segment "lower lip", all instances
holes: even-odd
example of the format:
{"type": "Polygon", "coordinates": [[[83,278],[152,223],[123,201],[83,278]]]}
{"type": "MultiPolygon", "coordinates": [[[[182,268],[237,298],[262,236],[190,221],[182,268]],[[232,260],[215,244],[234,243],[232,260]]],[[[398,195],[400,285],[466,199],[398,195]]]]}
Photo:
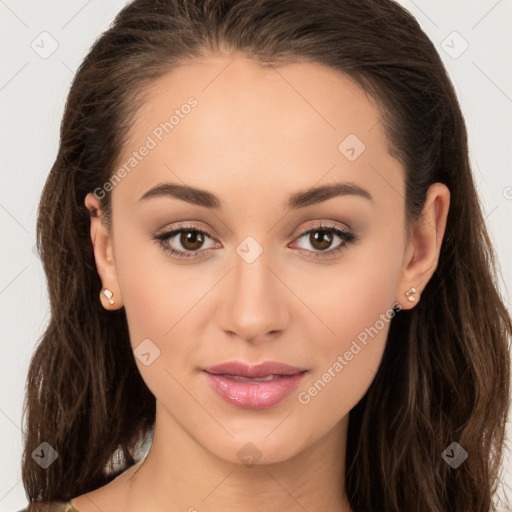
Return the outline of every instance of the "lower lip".
{"type": "Polygon", "coordinates": [[[219,395],[223,399],[227,402],[239,408],[248,409],[264,409],[272,407],[286,398],[299,384],[306,372],[292,375],[281,376],[272,381],[250,381],[242,382],[220,375],[215,375],[205,372],[209,384],[219,395]]]}

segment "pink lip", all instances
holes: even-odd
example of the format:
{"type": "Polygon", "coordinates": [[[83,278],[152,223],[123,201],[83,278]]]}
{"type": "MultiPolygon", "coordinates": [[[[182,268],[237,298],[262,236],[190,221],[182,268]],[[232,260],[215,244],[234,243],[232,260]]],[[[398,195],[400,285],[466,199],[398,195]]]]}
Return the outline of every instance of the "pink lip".
{"type": "Polygon", "coordinates": [[[233,361],[210,367],[204,369],[209,385],[227,402],[240,408],[249,409],[263,409],[271,407],[285,399],[299,384],[307,370],[276,362],[270,361],[256,365],[252,365],[237,361],[233,361]],[[256,380],[275,375],[271,380],[264,381],[256,380]]]}

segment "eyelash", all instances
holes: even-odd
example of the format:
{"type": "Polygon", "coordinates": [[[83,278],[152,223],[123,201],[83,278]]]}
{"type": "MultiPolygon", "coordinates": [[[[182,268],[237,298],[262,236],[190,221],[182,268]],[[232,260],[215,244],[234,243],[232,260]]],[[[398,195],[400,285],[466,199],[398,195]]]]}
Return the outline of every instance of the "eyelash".
{"type": "MultiPolygon", "coordinates": [[[[332,225],[319,224],[302,232],[297,238],[298,240],[305,235],[315,231],[333,233],[343,240],[338,247],[324,251],[313,251],[306,249],[301,249],[314,254],[312,257],[317,258],[329,257],[345,249],[347,244],[354,243],[357,239],[355,235],[351,232],[332,225]]],[[[164,251],[179,259],[196,258],[198,253],[210,251],[211,249],[201,249],[194,251],[179,251],[171,248],[164,242],[168,239],[182,232],[192,232],[201,234],[212,238],[207,232],[192,226],[179,225],[171,231],[159,234],[155,234],[153,238],[164,251]]]]}

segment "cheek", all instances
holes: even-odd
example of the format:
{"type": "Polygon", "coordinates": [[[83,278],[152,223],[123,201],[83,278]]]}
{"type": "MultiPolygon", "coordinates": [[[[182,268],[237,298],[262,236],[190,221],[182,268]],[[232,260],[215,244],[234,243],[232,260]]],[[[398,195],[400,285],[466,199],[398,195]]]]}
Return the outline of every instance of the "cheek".
{"type": "Polygon", "coordinates": [[[145,233],[140,229],[132,228],[130,221],[117,224],[115,232],[115,256],[118,281],[130,328],[135,342],[139,336],[163,338],[194,304],[198,302],[211,285],[204,280],[197,280],[197,268],[193,265],[180,265],[163,251],[156,241],[151,240],[151,233],[145,233]]]}
{"type": "Polygon", "coordinates": [[[356,311],[357,315],[350,316],[349,311],[341,311],[337,324],[333,324],[336,329],[336,335],[327,343],[319,344],[315,347],[312,371],[297,391],[296,399],[301,419],[301,427],[316,437],[333,428],[361,400],[373,381],[379,367],[385,347],[390,323],[395,314],[392,308],[371,308],[365,310],[365,314],[356,311]]]}
{"type": "Polygon", "coordinates": [[[128,229],[120,227],[117,233],[119,238],[116,247],[116,268],[119,285],[126,313],[130,339],[138,369],[147,386],[155,396],[160,397],[163,392],[172,410],[185,406],[183,392],[178,383],[182,380],[177,374],[176,369],[187,367],[194,362],[189,360],[195,349],[195,338],[190,330],[198,325],[197,309],[201,299],[212,285],[205,280],[197,281],[197,272],[192,270],[193,266],[173,265],[156,243],[142,239],[140,233],[129,233],[128,229]]]}
{"type": "Polygon", "coordinates": [[[323,336],[309,330],[309,338],[315,340],[312,361],[313,372],[300,388],[297,399],[307,412],[306,416],[312,420],[322,417],[324,422],[333,423],[350,411],[364,395],[371,384],[379,367],[385,347],[390,323],[397,313],[392,309],[396,298],[396,287],[401,274],[402,247],[395,236],[393,245],[386,244],[385,238],[369,237],[362,246],[352,253],[347,250],[347,257],[342,265],[331,268],[323,278],[316,275],[316,287],[311,280],[304,287],[302,293],[308,297],[308,303],[328,329],[322,328],[323,336]]]}
{"type": "Polygon", "coordinates": [[[201,269],[201,264],[179,264],[164,252],[149,236],[131,229],[130,222],[126,222],[115,231],[117,237],[115,241],[117,277],[126,313],[131,345],[135,352],[135,359],[142,377],[151,391],[157,396],[161,390],[174,390],[176,397],[183,394],[173,376],[181,380],[182,373],[196,367],[201,336],[197,333],[204,331],[206,323],[211,322],[211,315],[206,314],[204,308],[208,303],[208,297],[219,278],[205,267],[201,269]],[[137,354],[150,352],[150,364],[146,365],[144,360],[137,354]]]}
{"type": "Polygon", "coordinates": [[[376,236],[372,237],[368,236],[361,245],[348,249],[340,264],[325,267],[316,271],[308,278],[303,280],[300,292],[301,296],[307,298],[307,303],[328,329],[324,329],[324,338],[329,341],[326,344],[327,349],[342,349],[347,342],[355,337],[366,328],[372,326],[390,309],[397,298],[396,291],[401,274],[402,247],[395,237],[394,244],[387,244],[385,240],[379,240],[376,236]]]}
{"type": "Polygon", "coordinates": [[[173,266],[157,243],[149,239],[150,234],[142,234],[131,228],[130,222],[118,223],[115,233],[115,254],[117,278],[126,313],[131,345],[135,352],[136,360],[144,380],[148,383],[157,376],[163,377],[164,361],[169,343],[176,338],[172,348],[173,359],[182,360],[186,356],[184,339],[192,339],[183,330],[187,322],[187,313],[200,299],[207,284],[195,284],[191,286],[191,270],[184,271],[185,266],[173,266]],[[145,366],[137,356],[144,346],[144,353],[150,352],[151,365],[145,366]]]}

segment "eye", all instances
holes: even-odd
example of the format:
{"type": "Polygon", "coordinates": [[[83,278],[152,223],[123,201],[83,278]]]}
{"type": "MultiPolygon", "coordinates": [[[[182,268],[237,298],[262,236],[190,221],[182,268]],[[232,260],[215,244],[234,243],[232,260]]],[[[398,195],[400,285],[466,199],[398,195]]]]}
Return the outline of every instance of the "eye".
{"type": "MultiPolygon", "coordinates": [[[[354,234],[348,230],[340,228],[336,226],[320,224],[303,232],[296,240],[299,240],[307,235],[306,241],[312,249],[306,248],[305,250],[313,253],[312,257],[318,258],[323,257],[328,257],[335,254],[344,249],[348,243],[354,242],[356,238],[354,234]],[[329,249],[333,244],[336,237],[341,241],[335,248],[329,249]]],[[[299,248],[304,249],[304,247],[299,248]]]]}
{"type": "MultiPolygon", "coordinates": [[[[204,248],[205,241],[212,238],[207,232],[192,226],[179,225],[174,229],[170,231],[154,235],[153,238],[163,250],[178,258],[194,258],[199,257],[201,253],[208,252],[212,247],[204,248]]],[[[309,235],[306,241],[312,249],[300,247],[300,249],[312,254],[314,258],[328,257],[337,253],[345,248],[347,244],[356,241],[356,236],[350,231],[336,226],[320,224],[303,232],[296,240],[299,240],[307,235],[309,235]],[[335,248],[329,249],[332,245],[336,237],[341,240],[335,248]]]]}
{"type": "Polygon", "coordinates": [[[180,225],[171,231],[155,235],[154,238],[163,250],[179,258],[192,258],[197,257],[199,252],[203,252],[209,250],[202,248],[207,238],[211,238],[207,232],[194,227],[184,226],[180,225]]]}

